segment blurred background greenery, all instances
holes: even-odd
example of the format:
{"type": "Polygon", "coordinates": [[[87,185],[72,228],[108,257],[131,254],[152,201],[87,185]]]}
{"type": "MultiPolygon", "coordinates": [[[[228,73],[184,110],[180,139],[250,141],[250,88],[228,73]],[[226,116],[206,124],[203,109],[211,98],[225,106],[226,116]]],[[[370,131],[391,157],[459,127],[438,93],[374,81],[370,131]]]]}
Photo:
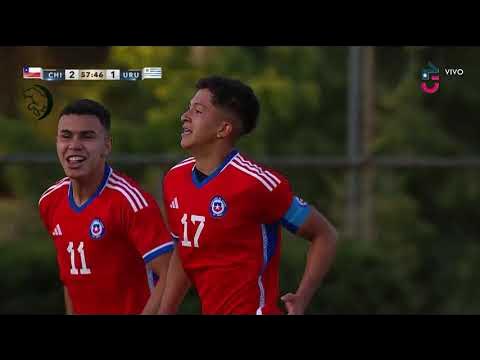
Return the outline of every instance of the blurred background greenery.
{"type": "MultiPolygon", "coordinates": [[[[64,173],[55,161],[55,133],[59,111],[71,100],[86,97],[101,101],[111,110],[115,154],[163,154],[179,160],[186,155],[179,147],[180,117],[194,92],[194,83],[202,76],[218,74],[237,78],[251,85],[257,94],[262,106],[259,127],[239,144],[240,150],[271,165],[289,177],[295,191],[322,211],[340,231],[338,253],[334,264],[307,313],[334,314],[399,313],[476,313],[480,307],[480,291],[476,291],[480,276],[479,208],[480,180],[477,162],[461,167],[407,166],[368,166],[357,168],[362,183],[361,198],[354,208],[358,221],[354,227],[347,220],[351,167],[314,165],[312,159],[346,159],[348,134],[349,56],[351,49],[344,47],[118,47],[22,47],[0,48],[2,79],[0,83],[0,271],[0,313],[63,313],[63,298],[52,242],[38,218],[37,202],[40,194],[64,173]],[[22,79],[21,72],[24,65],[58,68],[136,69],[151,66],[162,66],[162,80],[49,82],[22,79]],[[36,120],[27,109],[23,92],[34,83],[46,86],[54,96],[53,112],[43,120],[36,120]],[[22,153],[29,161],[8,161],[10,155],[22,153]],[[47,155],[47,161],[40,161],[40,155],[47,155]]],[[[424,158],[435,157],[475,157],[479,150],[480,76],[480,48],[370,47],[372,75],[363,82],[372,98],[363,126],[364,156],[424,158]],[[429,95],[420,91],[420,70],[431,60],[443,72],[444,67],[463,68],[464,76],[448,77],[441,73],[440,92],[429,95]]],[[[302,274],[308,242],[284,232],[280,284],[282,292],[295,290],[302,274]]],[[[128,163],[119,159],[112,164],[137,180],[162,203],[160,187],[163,174],[174,162],[147,163],[128,163]]],[[[199,314],[199,304],[195,293],[191,291],[182,307],[181,313],[199,314]]]]}

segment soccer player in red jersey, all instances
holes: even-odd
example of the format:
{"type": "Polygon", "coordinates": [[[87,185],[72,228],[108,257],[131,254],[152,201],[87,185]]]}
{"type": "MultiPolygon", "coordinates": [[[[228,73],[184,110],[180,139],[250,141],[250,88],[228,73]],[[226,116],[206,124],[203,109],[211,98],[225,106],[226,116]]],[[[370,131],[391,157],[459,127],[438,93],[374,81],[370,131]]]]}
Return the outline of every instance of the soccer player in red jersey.
{"type": "Polygon", "coordinates": [[[67,314],[154,314],[158,311],[165,284],[166,275],[173,244],[163,222],[160,210],[154,198],[139,187],[133,180],[111,168],[106,161],[112,146],[110,131],[110,114],[102,105],[92,100],[81,99],[66,107],[60,115],[57,136],[57,154],[66,176],[44,192],[38,201],[41,218],[55,245],[60,276],[63,284],[67,314]]]}
{"type": "Polygon", "coordinates": [[[239,81],[220,77],[209,77],[197,81],[197,91],[181,119],[182,125],[181,146],[193,156],[172,167],[164,177],[163,189],[169,227],[176,244],[169,267],[166,287],[159,314],[171,314],[176,312],[188,289],[192,284],[199,294],[203,314],[283,314],[279,306],[279,273],[281,226],[311,242],[308,252],[304,274],[295,293],[288,293],[281,297],[288,314],[303,314],[313,295],[331,265],[336,247],[336,232],[332,225],[313,207],[294,194],[287,179],[277,172],[260,165],[235,150],[235,144],[239,137],[252,131],[256,125],[260,107],[257,99],[251,88],[239,81]]]}

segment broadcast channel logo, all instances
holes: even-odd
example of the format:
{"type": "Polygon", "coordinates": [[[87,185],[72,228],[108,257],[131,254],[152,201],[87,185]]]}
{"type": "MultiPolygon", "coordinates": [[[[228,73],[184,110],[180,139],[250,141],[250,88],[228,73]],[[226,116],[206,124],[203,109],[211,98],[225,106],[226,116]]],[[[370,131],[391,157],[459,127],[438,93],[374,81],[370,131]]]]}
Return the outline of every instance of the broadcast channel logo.
{"type": "Polygon", "coordinates": [[[439,68],[430,62],[428,62],[427,66],[421,70],[421,87],[422,91],[429,94],[433,94],[439,90],[440,82],[440,73],[439,68]],[[433,83],[432,87],[428,85],[427,80],[433,83]]]}

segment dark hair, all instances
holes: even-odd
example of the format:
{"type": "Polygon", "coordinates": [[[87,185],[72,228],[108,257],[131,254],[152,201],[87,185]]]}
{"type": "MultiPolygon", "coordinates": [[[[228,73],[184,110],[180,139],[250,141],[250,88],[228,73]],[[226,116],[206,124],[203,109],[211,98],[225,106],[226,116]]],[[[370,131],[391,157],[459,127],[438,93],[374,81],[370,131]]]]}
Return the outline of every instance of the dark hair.
{"type": "Polygon", "coordinates": [[[79,115],[93,115],[97,117],[103,127],[108,131],[110,131],[110,113],[104,106],[97,102],[89,99],[80,99],[66,106],[62,111],[60,117],[64,115],[74,114],[79,115]]]}
{"type": "Polygon", "coordinates": [[[209,76],[198,80],[196,86],[197,90],[204,89],[208,89],[212,94],[212,103],[216,106],[222,107],[234,113],[240,120],[242,124],[242,135],[250,133],[256,126],[258,122],[258,117],[260,109],[259,101],[251,88],[247,85],[238,80],[231,79],[219,76],[209,76]]]}

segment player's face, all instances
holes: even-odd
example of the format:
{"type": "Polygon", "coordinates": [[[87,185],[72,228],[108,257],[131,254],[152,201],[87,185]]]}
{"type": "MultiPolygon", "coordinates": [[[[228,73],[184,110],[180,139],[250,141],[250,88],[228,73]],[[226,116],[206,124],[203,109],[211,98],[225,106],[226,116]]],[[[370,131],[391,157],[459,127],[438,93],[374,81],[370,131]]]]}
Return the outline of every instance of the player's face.
{"type": "Polygon", "coordinates": [[[61,116],[58,124],[57,141],[57,154],[67,177],[75,179],[89,178],[96,174],[103,171],[106,158],[111,150],[111,139],[107,132],[103,127],[97,117],[93,115],[81,115],[71,114],[61,116]]]}
{"type": "Polygon", "coordinates": [[[208,89],[200,89],[191,100],[188,109],[181,117],[182,124],[181,141],[182,148],[190,150],[211,144],[218,140],[218,132],[226,115],[219,109],[214,106],[211,101],[212,95],[208,89]]]}

